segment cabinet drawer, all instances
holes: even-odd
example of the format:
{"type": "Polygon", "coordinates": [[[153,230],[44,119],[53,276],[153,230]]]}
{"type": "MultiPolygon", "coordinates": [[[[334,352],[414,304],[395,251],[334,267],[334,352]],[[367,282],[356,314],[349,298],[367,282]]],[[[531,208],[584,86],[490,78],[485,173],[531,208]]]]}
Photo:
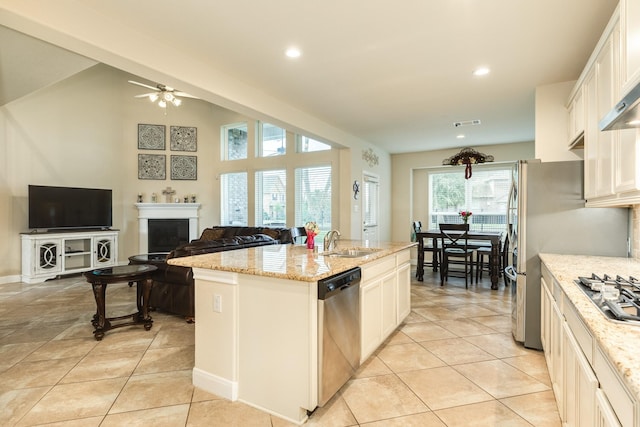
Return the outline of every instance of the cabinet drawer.
{"type": "Polygon", "coordinates": [[[410,251],[408,250],[404,250],[396,254],[396,261],[398,266],[403,264],[404,263],[410,262],[410,251]]]}
{"type": "Polygon", "coordinates": [[[381,276],[385,273],[396,268],[396,257],[392,256],[388,256],[380,260],[361,266],[362,278],[362,282],[367,282],[371,280],[375,279],[381,276]]]}
{"type": "Polygon", "coordinates": [[[591,365],[593,365],[593,352],[594,340],[590,333],[575,310],[573,304],[569,301],[565,294],[564,310],[564,314],[566,321],[570,328],[580,348],[591,365]]]}
{"type": "Polygon", "coordinates": [[[634,418],[635,410],[633,400],[621,382],[620,378],[617,374],[600,348],[596,346],[596,350],[594,354],[594,363],[593,367],[601,387],[622,426],[636,426],[634,418]]]}

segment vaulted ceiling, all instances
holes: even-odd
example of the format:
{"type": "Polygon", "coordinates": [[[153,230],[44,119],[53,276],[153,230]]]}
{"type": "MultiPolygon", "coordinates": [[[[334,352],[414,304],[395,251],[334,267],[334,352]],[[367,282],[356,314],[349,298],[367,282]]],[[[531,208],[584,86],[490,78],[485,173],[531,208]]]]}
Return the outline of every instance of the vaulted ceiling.
{"type": "MultiPolygon", "coordinates": [[[[256,94],[266,94],[323,122],[394,153],[534,140],[534,93],[537,86],[577,79],[618,2],[614,0],[472,0],[342,1],[276,0],[265,2],[246,0],[222,1],[172,0],[84,0],[81,7],[72,1],[60,5],[60,13],[74,15],[67,18],[92,24],[91,20],[117,23],[113,37],[125,28],[158,43],[147,47],[162,56],[162,46],[181,52],[253,89],[256,94]],[[295,45],[303,52],[297,60],[285,57],[284,50],[295,45]],[[471,74],[480,65],[490,67],[491,73],[481,78],[471,74]],[[479,119],[480,125],[455,128],[454,123],[479,119]],[[464,140],[455,138],[463,132],[464,140]]],[[[94,58],[86,58],[0,26],[0,104],[4,104],[28,92],[62,79],[95,63],[94,58]]],[[[11,3],[16,0],[0,0],[0,6],[11,3]]],[[[38,1],[25,0],[38,7],[38,1]]]]}

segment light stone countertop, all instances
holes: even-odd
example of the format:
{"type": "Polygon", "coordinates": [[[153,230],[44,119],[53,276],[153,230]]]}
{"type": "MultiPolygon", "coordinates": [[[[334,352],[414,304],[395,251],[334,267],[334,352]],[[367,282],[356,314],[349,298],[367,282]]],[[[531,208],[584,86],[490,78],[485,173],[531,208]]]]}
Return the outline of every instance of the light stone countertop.
{"type": "Polygon", "coordinates": [[[262,276],[266,276],[300,281],[313,282],[384,257],[409,248],[417,244],[413,242],[366,242],[358,240],[338,240],[337,250],[364,248],[375,248],[380,250],[366,256],[356,258],[334,257],[322,252],[322,243],[317,250],[308,250],[305,245],[271,245],[184,257],[168,259],[168,264],[262,276]]]}
{"type": "Polygon", "coordinates": [[[594,273],[601,277],[605,274],[615,277],[615,275],[640,277],[640,262],[635,259],[612,257],[546,254],[539,254],[540,258],[549,269],[569,299],[574,305],[596,341],[606,354],[609,360],[615,367],[629,389],[634,395],[636,400],[640,402],[640,325],[627,325],[617,322],[608,320],[590,300],[574,281],[580,276],[589,276],[594,273]]]}

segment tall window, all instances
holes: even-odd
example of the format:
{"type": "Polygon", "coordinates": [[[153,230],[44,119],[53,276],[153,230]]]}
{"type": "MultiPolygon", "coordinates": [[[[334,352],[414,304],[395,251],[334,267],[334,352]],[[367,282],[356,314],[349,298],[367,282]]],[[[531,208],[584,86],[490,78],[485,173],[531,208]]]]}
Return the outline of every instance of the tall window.
{"type": "Polygon", "coordinates": [[[331,166],[320,166],[295,169],[295,226],[302,226],[309,221],[315,221],[319,226],[321,236],[331,229],[331,190],[332,186],[331,173],[331,166]]]}
{"type": "Polygon", "coordinates": [[[313,152],[329,150],[331,149],[331,146],[322,142],[318,141],[302,135],[297,135],[297,152],[313,152]]]}
{"type": "Polygon", "coordinates": [[[255,221],[257,226],[263,226],[282,227],[286,226],[286,170],[270,170],[256,172],[255,176],[256,192],[256,210],[255,221]]]}
{"type": "Polygon", "coordinates": [[[248,226],[248,204],[247,181],[247,172],[234,173],[221,174],[220,178],[221,186],[221,225],[231,225],[248,226]]]}
{"type": "Polygon", "coordinates": [[[247,135],[248,135],[247,128],[247,123],[240,123],[227,125],[221,127],[223,146],[223,160],[230,160],[247,159],[247,148],[248,144],[247,135]]]}
{"type": "Polygon", "coordinates": [[[283,155],[286,153],[286,130],[271,124],[259,122],[259,129],[258,156],[263,157],[283,155]]]}
{"type": "Polygon", "coordinates": [[[511,167],[490,167],[481,168],[475,167],[471,178],[465,181],[463,169],[451,171],[429,173],[429,228],[437,229],[439,223],[463,223],[458,213],[463,210],[473,212],[469,222],[471,230],[485,231],[489,230],[504,231],[506,226],[506,209],[511,181],[511,167]]]}

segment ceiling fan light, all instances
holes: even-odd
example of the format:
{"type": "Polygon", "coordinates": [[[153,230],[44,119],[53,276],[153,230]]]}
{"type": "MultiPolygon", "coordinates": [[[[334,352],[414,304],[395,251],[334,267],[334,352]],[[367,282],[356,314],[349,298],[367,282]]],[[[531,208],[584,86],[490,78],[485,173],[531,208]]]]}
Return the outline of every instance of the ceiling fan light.
{"type": "Polygon", "coordinates": [[[163,99],[162,99],[158,102],[158,106],[162,108],[166,108],[167,105],[165,100],[163,99]]]}
{"type": "Polygon", "coordinates": [[[157,101],[159,97],[158,96],[158,95],[154,93],[149,95],[149,98],[152,103],[157,101]]]}
{"type": "Polygon", "coordinates": [[[179,99],[174,97],[171,102],[173,103],[173,105],[177,107],[181,105],[182,101],[179,99]]]}
{"type": "Polygon", "coordinates": [[[165,101],[172,101],[174,97],[172,93],[169,92],[165,92],[163,96],[165,101]]]}

